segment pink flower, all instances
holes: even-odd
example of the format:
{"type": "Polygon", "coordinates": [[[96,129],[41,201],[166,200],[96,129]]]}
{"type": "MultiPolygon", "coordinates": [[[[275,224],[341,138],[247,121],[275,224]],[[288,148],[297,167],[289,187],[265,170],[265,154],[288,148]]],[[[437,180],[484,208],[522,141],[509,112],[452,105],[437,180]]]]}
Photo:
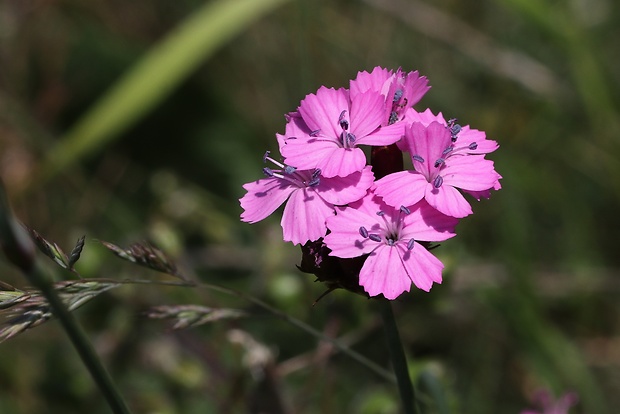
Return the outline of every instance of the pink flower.
{"type": "Polygon", "coordinates": [[[402,125],[381,126],[385,105],[385,98],[379,93],[372,91],[361,93],[351,100],[347,90],[322,87],[316,93],[307,95],[298,108],[299,118],[291,118],[295,123],[290,132],[294,129],[295,135],[286,135],[285,145],[281,146],[281,150],[287,164],[303,170],[318,168],[323,176],[329,178],[337,176],[343,177],[362,170],[366,164],[365,154],[357,145],[389,145],[399,140],[403,133],[402,125]]]}
{"type": "Polygon", "coordinates": [[[244,185],[243,188],[248,192],[239,200],[244,212],[240,215],[243,222],[255,223],[262,220],[271,214],[288,199],[281,222],[284,240],[299,244],[303,244],[309,241],[314,241],[324,236],[326,232],[325,222],[326,218],[334,214],[334,206],[346,204],[358,200],[364,196],[374,180],[374,176],[370,167],[365,167],[362,171],[353,173],[346,177],[327,178],[322,176],[319,170],[298,170],[280,163],[269,157],[267,152],[264,159],[277,165],[280,169],[264,168],[267,177],[244,185]]]}
{"type": "Polygon", "coordinates": [[[382,125],[390,125],[403,119],[407,109],[418,103],[425,93],[430,89],[427,78],[419,75],[419,71],[407,72],[403,72],[400,68],[395,72],[379,67],[375,67],[371,73],[365,72],[358,72],[356,79],[350,82],[351,99],[355,99],[358,94],[368,91],[373,91],[381,93],[386,98],[386,105],[382,125]]]}
{"type": "Polygon", "coordinates": [[[471,206],[457,189],[473,192],[479,196],[484,196],[489,189],[499,187],[500,176],[495,172],[493,162],[475,153],[477,147],[476,141],[462,146],[459,132],[454,124],[447,126],[433,120],[427,127],[422,122],[415,122],[406,128],[404,144],[409,150],[415,170],[398,172],[384,177],[375,183],[375,193],[383,198],[384,202],[391,206],[412,205],[423,199],[440,212],[453,217],[462,218],[472,213],[471,206]]]}
{"type": "Polygon", "coordinates": [[[443,215],[423,201],[411,207],[391,208],[371,192],[366,197],[346,207],[338,207],[336,216],[329,216],[326,223],[330,232],[324,239],[325,244],[331,249],[330,255],[342,258],[351,258],[369,254],[359,274],[359,283],[371,297],[382,294],[388,299],[396,299],[402,292],[409,291],[412,283],[421,290],[429,291],[433,283],[441,283],[443,264],[418,241],[438,242],[453,237],[457,219],[443,215]]]}
{"type": "Polygon", "coordinates": [[[570,392],[565,394],[555,401],[550,393],[545,390],[537,392],[534,398],[534,403],[542,411],[528,410],[524,410],[519,414],[568,414],[570,408],[577,404],[578,400],[579,400],[577,394],[570,392]]]}

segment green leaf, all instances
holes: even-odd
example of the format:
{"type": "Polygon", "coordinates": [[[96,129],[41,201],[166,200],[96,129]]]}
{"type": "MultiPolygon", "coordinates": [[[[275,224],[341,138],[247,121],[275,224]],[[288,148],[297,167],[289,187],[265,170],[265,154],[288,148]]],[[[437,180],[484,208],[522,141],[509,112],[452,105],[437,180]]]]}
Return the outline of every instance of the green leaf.
{"type": "Polygon", "coordinates": [[[50,152],[37,178],[39,182],[44,181],[71,165],[83,157],[100,149],[107,143],[116,138],[151,110],[177,87],[184,79],[217,50],[265,14],[289,0],[220,0],[209,2],[195,12],[165,38],[153,47],[73,126],[50,152]]]}

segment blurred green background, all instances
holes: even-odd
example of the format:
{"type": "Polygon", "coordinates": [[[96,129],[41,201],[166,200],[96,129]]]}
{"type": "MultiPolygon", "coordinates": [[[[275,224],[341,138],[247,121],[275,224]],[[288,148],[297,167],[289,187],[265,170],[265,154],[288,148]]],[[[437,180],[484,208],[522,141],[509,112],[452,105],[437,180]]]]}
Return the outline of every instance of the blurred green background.
{"type": "MultiPolygon", "coordinates": [[[[433,87],[415,108],[430,108],[483,131],[502,146],[491,157],[502,177],[503,190],[474,205],[475,214],[460,223],[457,236],[435,251],[446,264],[443,283],[429,292],[407,293],[394,303],[402,337],[427,413],[516,413],[529,406],[534,391],[544,388],[557,395],[570,390],[579,393],[581,403],[571,413],[614,413],[620,405],[620,252],[615,237],[620,227],[620,120],[620,32],[618,3],[610,0],[483,0],[478,2],[397,0],[232,0],[215,2],[148,0],[64,0],[0,1],[0,174],[20,220],[69,251],[77,237],[87,234],[85,253],[76,267],[84,277],[166,279],[161,275],[120,262],[94,240],[106,240],[124,246],[147,238],[168,251],[192,278],[249,292],[341,341],[389,369],[381,322],[371,301],[339,290],[311,306],[325,288],[297,270],[299,248],[282,242],[278,216],[254,225],[239,223],[241,184],[261,177],[263,151],[276,149],[274,133],[284,131],[284,114],[295,109],[303,97],[322,85],[344,87],[357,72],[379,66],[421,71],[433,87]]],[[[125,286],[102,296],[75,312],[135,413],[398,413],[398,396],[395,386],[305,333],[242,300],[201,289],[125,286]],[[152,305],[191,303],[248,309],[254,317],[179,331],[142,315],[152,305]]],[[[53,321],[0,344],[0,413],[106,413],[108,409],[57,323],[53,321]]],[[[0,279],[23,289],[28,283],[2,260],[0,279]]]]}

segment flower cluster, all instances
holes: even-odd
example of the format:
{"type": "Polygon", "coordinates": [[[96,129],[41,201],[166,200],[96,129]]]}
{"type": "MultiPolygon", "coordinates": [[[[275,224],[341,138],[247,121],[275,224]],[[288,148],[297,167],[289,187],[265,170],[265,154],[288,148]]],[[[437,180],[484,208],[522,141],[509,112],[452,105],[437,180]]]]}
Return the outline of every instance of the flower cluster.
{"type": "Polygon", "coordinates": [[[311,273],[323,274],[328,261],[363,258],[357,273],[359,286],[370,296],[382,295],[388,299],[394,299],[414,285],[421,290],[429,291],[433,283],[441,283],[443,264],[427,250],[431,242],[440,242],[455,236],[457,221],[473,212],[463,193],[478,199],[489,197],[491,189],[500,190],[500,176],[485,155],[499,148],[495,141],[487,140],[484,132],[459,125],[455,119],[444,119],[441,113],[435,115],[429,110],[418,112],[412,108],[429,89],[428,80],[417,72],[393,71],[377,67],[371,73],[359,72],[347,89],[321,88],[303,99],[295,112],[287,114],[285,134],[276,134],[281,158],[265,153],[264,160],[273,166],[262,169],[266,177],[243,185],[246,193],[241,199],[242,221],[254,223],[264,219],[286,202],[281,222],[284,240],[302,245],[302,252],[312,254],[311,273]],[[413,169],[403,171],[402,152],[409,154],[413,169]],[[361,146],[370,146],[373,156],[370,165],[361,146]]]}

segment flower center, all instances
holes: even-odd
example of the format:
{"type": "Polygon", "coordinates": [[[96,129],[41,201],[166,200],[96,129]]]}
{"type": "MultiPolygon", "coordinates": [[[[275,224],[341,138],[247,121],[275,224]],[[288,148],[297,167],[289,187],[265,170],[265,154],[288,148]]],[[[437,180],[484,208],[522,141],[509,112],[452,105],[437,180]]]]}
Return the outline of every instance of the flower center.
{"type": "MultiPolygon", "coordinates": [[[[386,217],[386,213],[383,211],[378,211],[376,214],[382,218],[384,226],[380,229],[378,233],[369,233],[367,229],[362,225],[359,229],[360,235],[366,239],[379,243],[383,243],[389,246],[395,246],[400,241],[404,242],[405,240],[400,238],[400,234],[403,228],[404,221],[403,223],[404,216],[410,214],[410,210],[406,206],[401,206],[398,215],[395,220],[390,217],[386,217]]],[[[407,241],[407,249],[410,250],[414,247],[415,240],[412,238],[407,241]]]]}
{"type": "Polygon", "coordinates": [[[263,168],[263,171],[266,176],[271,178],[274,177],[284,181],[286,181],[301,188],[310,187],[317,187],[320,183],[320,169],[301,171],[298,170],[294,167],[283,164],[277,161],[269,156],[270,152],[268,150],[263,157],[264,162],[268,161],[276,165],[280,169],[274,169],[267,167],[263,168]]]}
{"type": "Polygon", "coordinates": [[[338,122],[342,130],[339,136],[338,140],[340,145],[344,148],[351,148],[355,146],[356,136],[352,133],[348,131],[350,126],[349,121],[346,117],[347,110],[343,110],[340,115],[338,122]]]}

